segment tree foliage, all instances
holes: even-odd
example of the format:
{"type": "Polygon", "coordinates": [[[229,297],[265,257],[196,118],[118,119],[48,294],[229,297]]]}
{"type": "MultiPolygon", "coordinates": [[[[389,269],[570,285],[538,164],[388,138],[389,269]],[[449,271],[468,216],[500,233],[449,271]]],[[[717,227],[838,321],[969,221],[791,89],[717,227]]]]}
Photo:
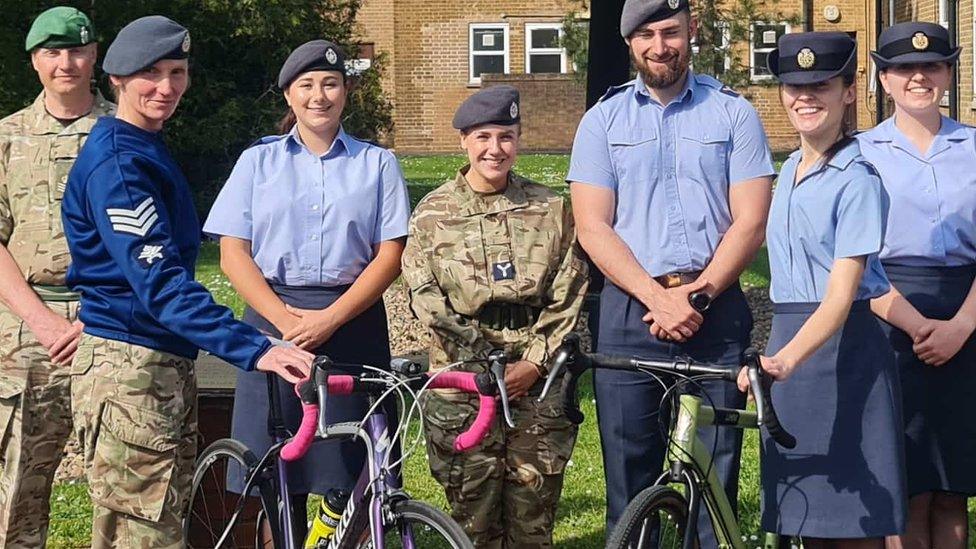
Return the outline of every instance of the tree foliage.
{"type": "MultiPolygon", "coordinates": [[[[311,39],[328,38],[343,46],[352,58],[357,52],[354,18],[362,0],[4,0],[4,16],[0,21],[0,112],[9,113],[30,103],[41,89],[22,44],[35,15],[54,5],[72,5],[87,13],[93,20],[100,45],[99,63],[112,39],[125,24],[143,15],[162,14],[189,28],[192,40],[191,63],[191,85],[173,119],[166,125],[166,140],[197,194],[197,204],[203,214],[240,152],[258,137],[275,133],[274,126],[287,107],[275,84],[280,66],[293,48],[311,39]]],[[[391,109],[379,86],[379,75],[384,59],[374,60],[373,67],[358,77],[345,112],[344,128],[350,133],[365,139],[375,139],[392,128],[391,109]]],[[[98,75],[98,86],[107,93],[107,77],[98,75]]]]}
{"type": "Polygon", "coordinates": [[[588,22],[581,19],[580,12],[587,10],[587,3],[581,0],[577,8],[567,13],[561,21],[562,29],[562,35],[560,39],[560,45],[566,50],[576,78],[585,82],[587,72],[589,35],[589,29],[588,22]]]}

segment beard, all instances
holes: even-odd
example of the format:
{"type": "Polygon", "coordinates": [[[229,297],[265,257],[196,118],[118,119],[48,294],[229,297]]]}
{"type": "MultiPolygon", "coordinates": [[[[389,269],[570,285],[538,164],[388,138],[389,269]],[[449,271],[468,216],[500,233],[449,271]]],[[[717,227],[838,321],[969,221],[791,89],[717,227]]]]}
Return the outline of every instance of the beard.
{"type": "Polygon", "coordinates": [[[686,73],[690,64],[691,53],[689,48],[682,53],[670,48],[665,56],[648,60],[636,57],[633,51],[630,52],[631,59],[646,86],[651,89],[658,89],[670,87],[679,81],[686,73]],[[652,71],[648,65],[653,62],[656,72],[652,71]]]}

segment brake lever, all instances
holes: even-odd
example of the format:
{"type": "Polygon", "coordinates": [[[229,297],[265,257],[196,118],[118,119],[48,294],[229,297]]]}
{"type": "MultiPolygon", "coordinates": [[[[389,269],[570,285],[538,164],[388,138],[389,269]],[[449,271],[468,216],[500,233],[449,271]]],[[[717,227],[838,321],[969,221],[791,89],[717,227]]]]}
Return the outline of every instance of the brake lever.
{"type": "Polygon", "coordinates": [[[578,348],[578,336],[575,334],[569,334],[564,339],[564,341],[557,350],[555,357],[552,363],[552,368],[548,374],[542,391],[536,402],[540,403],[544,401],[562,370],[567,368],[567,363],[572,357],[575,348],[578,348]],[[572,341],[567,341],[570,337],[575,338],[577,346],[574,346],[572,341]]]}
{"type": "Polygon", "coordinates": [[[500,394],[505,422],[511,428],[515,428],[515,424],[511,416],[507,388],[504,380],[506,367],[508,362],[508,358],[504,351],[498,350],[494,350],[489,355],[488,359],[490,362],[490,370],[494,377],[500,394]]]}
{"type": "Polygon", "coordinates": [[[318,425],[318,436],[322,437],[326,437],[328,424],[326,412],[327,412],[328,392],[328,380],[329,372],[335,364],[328,356],[322,355],[317,357],[313,361],[313,369],[312,378],[318,398],[319,409],[317,421],[318,425]]]}

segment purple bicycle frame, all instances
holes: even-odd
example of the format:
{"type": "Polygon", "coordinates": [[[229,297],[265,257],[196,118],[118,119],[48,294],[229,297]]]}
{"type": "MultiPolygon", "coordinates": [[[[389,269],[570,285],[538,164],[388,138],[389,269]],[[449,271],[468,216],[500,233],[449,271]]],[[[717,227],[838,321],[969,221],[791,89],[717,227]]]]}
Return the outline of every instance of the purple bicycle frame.
{"type": "MultiPolygon", "coordinates": [[[[367,459],[336,529],[326,548],[336,549],[353,545],[353,538],[343,539],[361,532],[367,520],[373,542],[372,549],[384,549],[383,504],[385,495],[400,489],[402,485],[399,477],[382,469],[396,441],[391,441],[386,414],[380,408],[365,420],[363,429],[358,421],[329,425],[326,437],[318,439],[316,444],[334,438],[358,437],[366,443],[367,459]],[[368,515],[362,505],[369,498],[368,515]],[[366,496],[369,489],[373,496],[366,496]]],[[[292,529],[293,521],[291,505],[283,503],[281,511],[285,549],[299,549],[294,539],[292,529]]],[[[280,502],[289,502],[287,464],[279,458],[276,462],[278,484],[280,488],[280,502]]],[[[408,527],[401,533],[403,549],[415,549],[412,531],[408,527]]]]}

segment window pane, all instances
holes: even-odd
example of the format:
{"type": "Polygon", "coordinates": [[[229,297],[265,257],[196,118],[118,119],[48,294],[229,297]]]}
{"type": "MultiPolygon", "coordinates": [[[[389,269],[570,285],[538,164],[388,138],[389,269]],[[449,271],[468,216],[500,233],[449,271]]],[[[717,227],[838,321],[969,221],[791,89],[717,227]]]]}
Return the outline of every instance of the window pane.
{"type": "Polygon", "coordinates": [[[557,54],[534,54],[530,56],[530,73],[561,73],[561,55],[557,54]]]}
{"type": "Polygon", "coordinates": [[[559,30],[556,28],[545,28],[543,29],[535,29],[531,30],[531,48],[555,48],[559,47],[559,30]]]}
{"type": "Polygon", "coordinates": [[[504,73],[504,55],[478,55],[473,57],[472,76],[476,78],[480,77],[482,73],[504,73]]]}
{"type": "Polygon", "coordinates": [[[473,29],[473,47],[474,51],[504,51],[505,47],[504,40],[504,29],[473,29]]]}
{"type": "Polygon", "coordinates": [[[778,40],[786,31],[785,25],[755,23],[753,27],[752,35],[754,48],[775,48],[778,40]]]}
{"type": "Polygon", "coordinates": [[[763,75],[771,75],[767,68],[767,59],[769,52],[755,52],[753,55],[753,74],[758,76],[763,75]]]}

